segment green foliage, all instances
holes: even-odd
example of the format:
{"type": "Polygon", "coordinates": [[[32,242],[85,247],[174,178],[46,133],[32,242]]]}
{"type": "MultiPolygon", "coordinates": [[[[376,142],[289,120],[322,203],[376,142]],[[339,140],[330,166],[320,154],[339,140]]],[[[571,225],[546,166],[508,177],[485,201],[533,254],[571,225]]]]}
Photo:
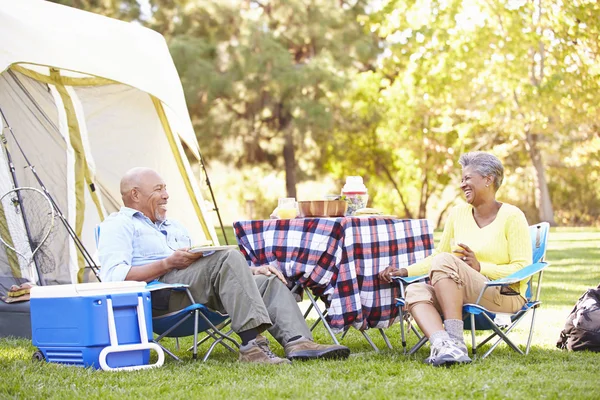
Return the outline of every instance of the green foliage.
{"type": "Polygon", "coordinates": [[[167,36],[186,91],[186,96],[198,137],[207,157],[217,157],[238,166],[261,165],[267,170],[274,168],[285,169],[287,176],[302,179],[316,173],[313,161],[319,157],[320,150],[316,143],[324,140],[333,127],[332,111],[334,94],[346,85],[348,71],[376,54],[374,47],[357,23],[355,16],[361,2],[348,10],[329,0],[310,1],[213,1],[183,1],[175,3],[156,2],[157,9],[147,24],[167,36]],[[284,153],[284,144],[289,142],[294,147],[284,153]]]}
{"type": "MultiPolygon", "coordinates": [[[[457,185],[461,173],[456,161],[461,152],[475,150],[491,151],[504,161],[508,177],[499,197],[524,208],[531,222],[542,219],[567,224],[598,224],[599,193],[594,182],[600,167],[598,160],[600,116],[600,4],[591,1],[525,0],[337,0],[150,0],[151,10],[143,13],[136,0],[61,0],[57,2],[127,20],[135,20],[165,35],[182,80],[192,120],[205,157],[222,161],[244,171],[261,174],[284,171],[288,195],[295,195],[296,182],[329,176],[341,183],[346,175],[362,175],[368,185],[372,204],[387,213],[414,218],[441,215],[459,196],[457,185]]],[[[258,192],[257,188],[246,185],[243,190],[258,192]]]]}

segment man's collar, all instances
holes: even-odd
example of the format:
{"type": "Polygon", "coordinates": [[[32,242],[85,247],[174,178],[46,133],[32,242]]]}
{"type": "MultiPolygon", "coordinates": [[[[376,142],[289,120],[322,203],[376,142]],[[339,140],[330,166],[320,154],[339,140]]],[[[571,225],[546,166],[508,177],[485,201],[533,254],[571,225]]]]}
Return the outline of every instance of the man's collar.
{"type": "MultiPolygon", "coordinates": [[[[152,224],[152,221],[140,211],[135,209],[124,206],[122,206],[120,210],[120,212],[127,216],[132,217],[137,214],[145,218],[147,218],[152,224]]],[[[160,225],[170,225],[170,221],[167,219],[161,223],[158,224],[160,225]]]]}

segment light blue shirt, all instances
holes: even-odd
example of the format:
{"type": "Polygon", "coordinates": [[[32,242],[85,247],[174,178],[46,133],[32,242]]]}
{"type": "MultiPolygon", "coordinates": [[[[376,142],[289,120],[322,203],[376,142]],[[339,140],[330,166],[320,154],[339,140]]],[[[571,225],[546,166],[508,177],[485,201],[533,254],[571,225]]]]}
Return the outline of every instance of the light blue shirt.
{"type": "Polygon", "coordinates": [[[177,249],[191,246],[191,240],[188,232],[182,224],[175,220],[170,220],[154,223],[140,211],[126,207],[122,207],[119,212],[112,214],[101,223],[98,241],[98,254],[101,265],[100,277],[103,282],[116,281],[124,281],[131,268],[167,258],[177,249]]]}

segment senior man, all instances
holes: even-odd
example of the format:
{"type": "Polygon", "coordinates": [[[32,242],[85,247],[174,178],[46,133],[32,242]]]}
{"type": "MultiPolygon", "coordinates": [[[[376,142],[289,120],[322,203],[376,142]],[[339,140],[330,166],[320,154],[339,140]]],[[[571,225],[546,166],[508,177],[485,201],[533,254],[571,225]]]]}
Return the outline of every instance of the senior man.
{"type": "MultiPolygon", "coordinates": [[[[150,281],[156,279],[162,282],[188,284],[195,300],[215,310],[229,314],[232,322],[232,328],[240,337],[242,344],[239,351],[239,360],[243,362],[278,364],[287,363],[295,359],[312,359],[347,358],[351,352],[347,347],[336,345],[323,345],[315,343],[292,294],[285,285],[285,279],[279,270],[272,266],[249,267],[241,253],[235,249],[219,251],[207,256],[187,251],[191,242],[187,230],[177,221],[166,218],[168,195],[165,182],[154,170],[146,168],[135,168],[128,171],[121,180],[120,189],[124,206],[119,212],[111,214],[101,225],[101,233],[98,246],[99,257],[102,266],[100,274],[103,281],[150,281]],[[267,329],[277,341],[284,347],[286,358],[280,358],[273,354],[266,339],[259,334],[267,329]]],[[[172,293],[164,305],[165,312],[175,311],[190,305],[187,297],[180,293],[172,293]]]]}

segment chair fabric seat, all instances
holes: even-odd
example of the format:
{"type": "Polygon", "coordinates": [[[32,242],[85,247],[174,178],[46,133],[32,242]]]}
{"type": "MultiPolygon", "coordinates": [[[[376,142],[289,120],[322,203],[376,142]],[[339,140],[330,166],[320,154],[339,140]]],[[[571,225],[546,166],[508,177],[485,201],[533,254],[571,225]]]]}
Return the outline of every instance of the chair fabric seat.
{"type": "MultiPolygon", "coordinates": [[[[166,332],[165,337],[182,337],[194,335],[194,322],[193,313],[197,310],[204,315],[216,326],[226,321],[228,316],[208,309],[205,305],[196,303],[176,312],[153,318],[153,330],[156,334],[161,335],[166,332]],[[168,330],[175,326],[171,331],[168,330]]],[[[203,332],[211,328],[203,319],[198,319],[198,332],[203,332]]]]}

